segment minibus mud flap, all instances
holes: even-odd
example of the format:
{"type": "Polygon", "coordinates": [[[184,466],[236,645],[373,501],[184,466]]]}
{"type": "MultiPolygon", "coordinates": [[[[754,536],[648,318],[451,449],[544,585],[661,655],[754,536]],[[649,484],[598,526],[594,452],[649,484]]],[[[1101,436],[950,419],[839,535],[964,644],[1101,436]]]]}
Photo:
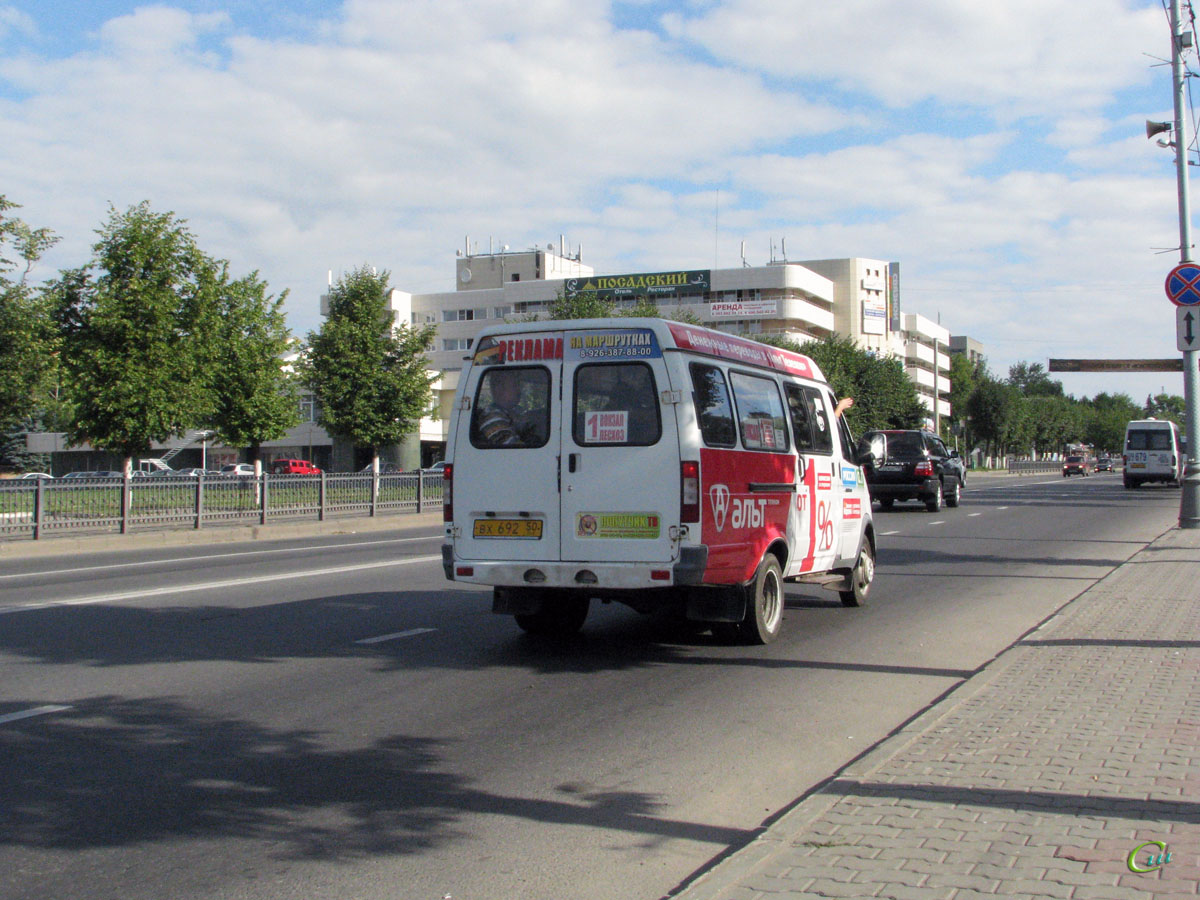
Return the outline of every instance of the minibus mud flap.
{"type": "Polygon", "coordinates": [[[515,615],[532,615],[540,612],[542,607],[544,592],[535,589],[519,588],[494,587],[492,613],[515,615]]]}
{"type": "Polygon", "coordinates": [[[745,619],[747,611],[747,593],[744,587],[735,585],[722,587],[699,587],[688,590],[686,616],[688,620],[706,622],[740,622],[745,619]]]}

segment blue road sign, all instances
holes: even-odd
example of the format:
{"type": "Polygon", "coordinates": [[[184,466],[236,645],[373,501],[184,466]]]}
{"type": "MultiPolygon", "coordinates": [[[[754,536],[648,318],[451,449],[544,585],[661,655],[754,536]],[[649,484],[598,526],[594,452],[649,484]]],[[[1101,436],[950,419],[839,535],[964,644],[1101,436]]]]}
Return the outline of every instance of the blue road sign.
{"type": "Polygon", "coordinates": [[[1165,288],[1168,299],[1177,306],[1193,306],[1200,305],[1200,264],[1189,262],[1185,262],[1173,268],[1166,278],[1165,288]]]}

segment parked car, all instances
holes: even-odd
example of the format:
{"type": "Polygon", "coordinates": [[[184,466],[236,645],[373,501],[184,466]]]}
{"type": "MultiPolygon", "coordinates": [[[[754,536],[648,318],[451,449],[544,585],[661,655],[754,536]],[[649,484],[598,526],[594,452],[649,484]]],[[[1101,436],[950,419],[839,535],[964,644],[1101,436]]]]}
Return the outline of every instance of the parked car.
{"type": "Polygon", "coordinates": [[[957,451],[952,451],[933,433],[920,430],[883,430],[866,432],[860,440],[858,452],[872,500],[877,501],[883,509],[890,509],[894,502],[915,499],[924,502],[929,511],[939,511],[943,505],[956,508],[959,504],[967,470],[957,451]]]}
{"type": "Polygon", "coordinates": [[[1108,471],[1113,471],[1112,458],[1105,456],[1097,458],[1095,468],[1095,472],[1108,471]]]}
{"type": "Polygon", "coordinates": [[[54,480],[54,476],[47,473],[35,472],[28,472],[30,473],[25,473],[20,476],[20,480],[54,480]]]}
{"type": "Polygon", "coordinates": [[[322,470],[310,461],[298,459],[277,459],[272,464],[272,474],[321,474],[322,470]]]}
{"type": "Polygon", "coordinates": [[[1091,474],[1094,466],[1090,457],[1079,455],[1068,455],[1064,460],[1062,471],[1063,477],[1068,477],[1073,474],[1081,475],[1086,477],[1091,474]]]}
{"type": "MultiPolygon", "coordinates": [[[[380,474],[398,474],[403,471],[393,463],[386,463],[381,461],[379,470],[380,474]]],[[[361,473],[372,473],[373,467],[369,464],[360,470],[361,473]]]]}
{"type": "Polygon", "coordinates": [[[434,463],[428,468],[423,470],[424,472],[441,474],[446,466],[446,461],[439,461],[434,463]]]}
{"type": "Polygon", "coordinates": [[[227,477],[254,477],[255,471],[253,464],[239,463],[237,464],[228,464],[223,466],[220,471],[221,475],[227,477]]]}
{"type": "Polygon", "coordinates": [[[119,479],[123,478],[123,473],[119,471],[105,470],[97,471],[80,471],[68,473],[63,476],[63,480],[90,480],[119,479]]]}

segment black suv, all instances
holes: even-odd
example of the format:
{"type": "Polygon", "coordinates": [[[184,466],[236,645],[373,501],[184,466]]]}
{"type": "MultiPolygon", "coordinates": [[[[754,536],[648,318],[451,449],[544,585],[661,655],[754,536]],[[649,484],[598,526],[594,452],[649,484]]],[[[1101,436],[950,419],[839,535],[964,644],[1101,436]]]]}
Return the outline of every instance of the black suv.
{"type": "Polygon", "coordinates": [[[948,450],[943,441],[931,432],[916,430],[884,430],[867,432],[860,440],[858,455],[863,462],[865,475],[871,498],[888,510],[896,500],[917,499],[923,501],[929,511],[936,512],[944,506],[958,507],[966,475],[965,466],[957,452],[948,450]]]}

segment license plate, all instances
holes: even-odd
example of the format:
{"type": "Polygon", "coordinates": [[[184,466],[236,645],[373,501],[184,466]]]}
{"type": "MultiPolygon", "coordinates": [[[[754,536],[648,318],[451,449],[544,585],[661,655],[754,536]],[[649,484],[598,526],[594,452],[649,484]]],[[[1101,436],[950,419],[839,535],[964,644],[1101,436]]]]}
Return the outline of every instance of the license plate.
{"type": "Polygon", "coordinates": [[[473,535],[477,538],[504,538],[541,539],[543,521],[530,519],[476,519],[474,523],[473,535]]]}

